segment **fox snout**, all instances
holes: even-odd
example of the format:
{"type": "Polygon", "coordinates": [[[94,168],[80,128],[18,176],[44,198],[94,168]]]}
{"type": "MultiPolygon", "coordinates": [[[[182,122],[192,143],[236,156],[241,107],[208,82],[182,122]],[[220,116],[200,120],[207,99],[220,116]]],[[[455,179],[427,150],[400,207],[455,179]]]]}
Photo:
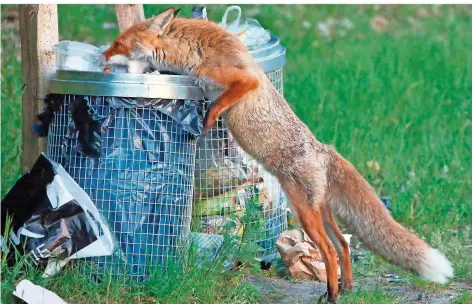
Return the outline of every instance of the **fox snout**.
{"type": "Polygon", "coordinates": [[[107,61],[112,57],[112,56],[117,55],[115,51],[114,51],[112,47],[109,48],[103,52],[104,55],[107,61]]]}
{"type": "Polygon", "coordinates": [[[106,59],[107,60],[108,60],[112,57],[118,55],[122,55],[128,57],[130,57],[131,53],[131,49],[128,43],[123,43],[125,42],[115,40],[115,42],[106,50],[103,53],[106,59]]]}

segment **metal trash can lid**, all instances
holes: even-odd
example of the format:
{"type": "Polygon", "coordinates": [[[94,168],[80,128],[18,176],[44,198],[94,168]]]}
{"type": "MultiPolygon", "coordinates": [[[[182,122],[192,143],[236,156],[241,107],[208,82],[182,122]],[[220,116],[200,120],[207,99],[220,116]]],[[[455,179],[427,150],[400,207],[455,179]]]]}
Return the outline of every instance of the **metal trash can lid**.
{"type": "Polygon", "coordinates": [[[58,94],[105,96],[130,97],[153,98],[188,100],[203,100],[203,93],[201,88],[197,87],[191,77],[176,75],[137,74],[117,73],[91,72],[63,70],[58,70],[55,77],[50,82],[50,92],[58,94]]]}
{"type": "Polygon", "coordinates": [[[255,60],[264,71],[267,72],[281,68],[282,68],[285,63],[286,59],[285,55],[286,51],[285,47],[281,45],[280,40],[275,36],[271,34],[271,39],[266,43],[254,49],[249,50],[255,60]]]}

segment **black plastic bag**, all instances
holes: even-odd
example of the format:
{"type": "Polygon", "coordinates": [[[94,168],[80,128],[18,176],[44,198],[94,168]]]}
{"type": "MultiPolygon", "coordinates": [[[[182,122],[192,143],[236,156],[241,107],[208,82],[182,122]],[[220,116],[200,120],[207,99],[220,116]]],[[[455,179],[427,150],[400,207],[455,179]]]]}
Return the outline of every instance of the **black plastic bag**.
{"type": "MultiPolygon", "coordinates": [[[[21,245],[16,248],[24,254],[31,252],[35,262],[45,267],[50,258],[57,259],[68,259],[92,256],[111,255],[113,247],[113,241],[109,230],[95,207],[83,190],[77,185],[61,166],[50,159],[42,153],[31,170],[21,177],[1,202],[1,235],[2,248],[8,252],[14,252],[4,244],[21,245]],[[11,229],[9,233],[10,243],[3,239],[9,217],[11,221],[11,229]]],[[[14,262],[10,255],[9,263],[14,262]]]]}
{"type": "Polygon", "coordinates": [[[64,100],[62,96],[57,94],[49,94],[45,97],[44,102],[46,103],[46,107],[37,117],[41,124],[33,124],[32,129],[39,137],[47,137],[50,123],[53,121],[55,113],[61,109],[64,100]]]}
{"type": "Polygon", "coordinates": [[[68,105],[69,112],[75,125],[75,129],[78,134],[78,150],[82,155],[93,158],[99,158],[101,155],[102,129],[102,125],[105,120],[105,117],[96,114],[93,108],[89,107],[87,100],[82,95],[81,97],[76,98],[70,103],[68,105]]]}

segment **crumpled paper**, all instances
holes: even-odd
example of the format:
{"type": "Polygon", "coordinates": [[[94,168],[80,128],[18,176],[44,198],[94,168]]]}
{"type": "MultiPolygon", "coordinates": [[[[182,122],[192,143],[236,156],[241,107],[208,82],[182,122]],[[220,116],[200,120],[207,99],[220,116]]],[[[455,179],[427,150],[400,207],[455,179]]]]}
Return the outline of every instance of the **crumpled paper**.
{"type": "MultiPolygon", "coordinates": [[[[322,258],[320,250],[317,247],[303,230],[299,229],[281,233],[277,240],[276,246],[281,256],[283,262],[287,269],[289,275],[294,278],[303,279],[310,279],[315,278],[323,282],[327,282],[326,268],[322,258]]],[[[345,234],[344,236],[349,245],[351,235],[345,234]]],[[[338,264],[338,278],[340,275],[340,269],[338,264]]]]}

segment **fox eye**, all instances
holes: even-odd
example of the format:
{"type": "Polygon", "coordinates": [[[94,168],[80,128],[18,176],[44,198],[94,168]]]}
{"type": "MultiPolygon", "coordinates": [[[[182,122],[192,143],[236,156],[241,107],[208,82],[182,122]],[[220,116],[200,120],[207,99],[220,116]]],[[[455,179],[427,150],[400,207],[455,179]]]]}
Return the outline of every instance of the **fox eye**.
{"type": "Polygon", "coordinates": [[[121,43],[117,41],[115,41],[114,44],[115,47],[117,47],[121,46],[121,43]]]}

